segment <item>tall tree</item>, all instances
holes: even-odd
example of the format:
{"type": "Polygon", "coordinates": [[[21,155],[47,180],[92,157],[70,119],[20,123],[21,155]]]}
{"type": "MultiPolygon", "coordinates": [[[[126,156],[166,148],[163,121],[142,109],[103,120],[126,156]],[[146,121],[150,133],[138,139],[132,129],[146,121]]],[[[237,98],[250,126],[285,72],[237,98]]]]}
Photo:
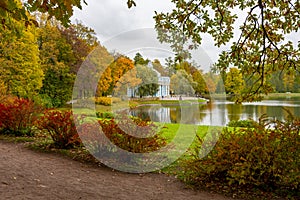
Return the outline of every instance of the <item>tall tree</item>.
{"type": "Polygon", "coordinates": [[[142,81],[141,79],[137,77],[137,71],[135,67],[134,68],[128,71],[120,78],[116,84],[116,86],[113,94],[115,95],[113,96],[120,95],[127,96],[127,92],[128,88],[136,88],[140,83],[141,85],[142,81]]]}
{"type": "Polygon", "coordinates": [[[272,0],[268,1],[260,0],[255,0],[243,1],[237,0],[215,1],[194,0],[184,1],[171,0],[175,5],[176,8],[169,13],[155,13],[156,27],[159,34],[160,41],[171,43],[176,52],[185,52],[184,46],[191,48],[196,48],[202,43],[202,33],[207,33],[211,35],[215,41],[215,45],[219,47],[223,45],[230,44],[230,49],[222,52],[216,65],[219,70],[223,71],[232,66],[237,67],[244,74],[251,74],[250,78],[253,84],[248,86],[242,95],[242,100],[253,100],[262,93],[269,92],[270,88],[267,82],[269,75],[275,71],[286,70],[293,68],[299,71],[300,42],[287,39],[288,34],[299,31],[300,23],[300,4],[299,0],[272,0]],[[238,17],[239,13],[243,13],[244,22],[240,24],[235,24],[238,17]],[[238,27],[240,35],[238,37],[233,37],[238,27]],[[231,40],[237,38],[232,44],[231,40]]]}
{"type": "Polygon", "coordinates": [[[171,86],[172,91],[174,91],[176,95],[189,95],[187,96],[193,95],[195,94],[195,90],[193,88],[196,83],[193,80],[192,76],[189,74],[184,70],[178,70],[171,78],[171,83],[170,88],[171,86]]]}
{"type": "Polygon", "coordinates": [[[216,91],[218,80],[218,76],[214,74],[210,71],[210,72],[204,74],[205,84],[206,84],[206,88],[205,92],[208,93],[215,93],[216,91]]]}
{"type": "Polygon", "coordinates": [[[132,59],[131,61],[128,57],[122,56],[119,57],[115,59],[110,65],[99,71],[101,76],[99,80],[97,91],[97,95],[99,96],[103,96],[112,95],[112,94],[117,86],[117,84],[124,75],[129,71],[133,69],[134,69],[134,65],[132,59]]]}
{"type": "Polygon", "coordinates": [[[78,22],[75,23],[77,24],[72,24],[68,27],[67,28],[63,27],[60,27],[59,29],[63,37],[66,39],[67,43],[71,45],[73,53],[74,61],[74,62],[69,64],[71,72],[76,74],[82,63],[91,51],[95,49],[95,48],[99,46],[99,43],[97,39],[95,31],[92,29],[83,25],[82,23],[78,22]]]}
{"type": "Polygon", "coordinates": [[[137,52],[134,58],[134,65],[148,65],[150,61],[151,60],[147,59],[145,60],[142,55],[138,52],[138,54],[137,52]]]}
{"type": "Polygon", "coordinates": [[[225,83],[225,89],[228,94],[232,94],[237,96],[240,95],[244,88],[245,84],[243,77],[240,71],[236,68],[230,68],[230,71],[227,73],[225,83]]]}
{"type": "Polygon", "coordinates": [[[137,74],[137,79],[138,77],[141,81],[141,82],[137,89],[137,94],[141,95],[139,96],[141,97],[149,95],[153,96],[159,89],[158,81],[158,77],[156,73],[153,70],[146,66],[142,65],[138,65],[136,66],[137,74]]]}
{"type": "Polygon", "coordinates": [[[154,69],[158,71],[161,75],[162,76],[166,76],[168,75],[167,70],[163,67],[158,59],[154,59],[154,61],[152,63],[154,69]]]}
{"type": "Polygon", "coordinates": [[[0,26],[0,39],[1,37],[0,46],[0,78],[5,85],[8,92],[14,95],[21,97],[32,97],[36,95],[42,86],[42,81],[44,77],[44,74],[40,65],[38,46],[37,47],[36,42],[35,27],[30,27],[28,26],[26,30],[25,27],[22,23],[14,21],[15,25],[19,27],[19,31],[22,31],[17,34],[13,31],[9,29],[6,29],[0,26]]]}
{"type": "Polygon", "coordinates": [[[107,67],[104,72],[101,76],[99,80],[98,86],[97,87],[96,96],[105,96],[109,95],[109,90],[111,87],[113,83],[112,71],[110,67],[107,67]]]}
{"type": "Polygon", "coordinates": [[[38,41],[40,52],[40,57],[42,68],[45,74],[45,78],[43,81],[43,86],[40,91],[40,93],[45,99],[49,98],[53,106],[61,106],[71,99],[75,75],[71,73],[70,68],[76,61],[76,59],[73,52],[72,47],[62,35],[57,25],[55,22],[51,23],[49,21],[44,23],[44,25],[39,28],[39,36],[38,41]]]}

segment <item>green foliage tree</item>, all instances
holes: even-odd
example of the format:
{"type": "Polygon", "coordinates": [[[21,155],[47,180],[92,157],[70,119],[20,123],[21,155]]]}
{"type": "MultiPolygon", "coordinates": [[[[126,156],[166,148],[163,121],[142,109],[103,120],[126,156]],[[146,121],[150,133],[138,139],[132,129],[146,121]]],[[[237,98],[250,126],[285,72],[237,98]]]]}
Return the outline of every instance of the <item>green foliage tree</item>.
{"type": "Polygon", "coordinates": [[[41,89],[40,93],[42,97],[46,99],[47,101],[48,97],[51,103],[50,106],[59,107],[64,105],[67,101],[71,100],[72,92],[72,88],[74,81],[75,75],[71,73],[70,72],[68,68],[62,63],[60,62],[46,70],[45,74],[45,78],[43,82],[43,86],[41,89]]]}
{"type": "Polygon", "coordinates": [[[159,89],[158,81],[158,77],[156,73],[153,70],[146,66],[142,65],[136,65],[137,75],[137,79],[138,77],[141,81],[141,82],[137,89],[136,93],[141,97],[149,95],[153,96],[159,89]]]}
{"type": "Polygon", "coordinates": [[[269,81],[272,86],[274,92],[280,92],[280,93],[285,91],[284,89],[284,85],[282,80],[283,76],[282,78],[283,75],[279,72],[275,72],[269,77],[269,81]]]}
{"type": "Polygon", "coordinates": [[[136,93],[137,94],[142,98],[144,96],[154,96],[159,90],[159,85],[156,83],[148,83],[150,84],[141,85],[137,88],[136,93]]]}
{"type": "MultiPolygon", "coordinates": [[[[54,106],[61,106],[67,101],[71,99],[72,92],[75,75],[85,59],[91,51],[95,49],[99,43],[93,30],[80,23],[72,24],[67,28],[60,26],[60,23],[56,19],[47,20],[47,14],[41,14],[36,16],[40,25],[39,32],[39,36],[37,40],[39,47],[41,63],[46,76],[43,82],[43,86],[40,92],[41,96],[46,99],[50,99],[51,104],[54,106]]],[[[99,63],[102,60],[98,58],[98,66],[103,66],[99,63]]],[[[101,49],[101,45],[97,48],[101,49]]],[[[105,52],[107,52],[105,48],[105,52]]]]}
{"type": "Polygon", "coordinates": [[[236,95],[240,95],[244,88],[245,84],[243,77],[240,71],[236,68],[230,68],[230,71],[227,73],[225,83],[225,87],[226,93],[236,95]]]}
{"type": "Polygon", "coordinates": [[[47,1],[41,0],[29,0],[22,3],[20,0],[2,0],[0,3],[0,20],[3,26],[14,27],[14,23],[13,25],[10,21],[10,17],[18,21],[23,21],[25,25],[33,24],[38,25],[37,20],[28,17],[28,12],[32,13],[37,11],[43,13],[49,13],[49,18],[54,17],[60,21],[65,25],[68,25],[70,22],[70,18],[73,14],[73,7],[82,8],[82,2],[86,4],[85,0],[81,1],[82,0],[64,0],[66,1],[56,0],[47,1]]]}
{"type": "Polygon", "coordinates": [[[194,87],[195,93],[199,95],[207,92],[206,89],[206,85],[205,81],[203,77],[203,75],[200,71],[196,70],[196,71],[192,73],[192,77],[195,83],[196,83],[194,87]]]}
{"type": "Polygon", "coordinates": [[[298,93],[300,92],[300,73],[298,70],[295,75],[294,84],[294,88],[293,92],[298,93]]]}
{"type": "Polygon", "coordinates": [[[148,65],[150,61],[149,59],[146,59],[146,61],[140,53],[136,53],[135,57],[134,58],[134,64],[137,65],[148,65]]]}
{"type": "Polygon", "coordinates": [[[202,33],[207,33],[211,35],[215,41],[215,45],[219,47],[223,45],[230,44],[230,50],[222,52],[216,65],[218,70],[223,71],[233,66],[241,70],[241,74],[250,74],[248,83],[253,83],[244,90],[241,96],[241,100],[254,100],[260,97],[260,93],[269,93],[271,90],[268,80],[269,75],[277,71],[283,71],[292,69],[299,70],[300,44],[287,39],[288,34],[298,31],[300,26],[300,4],[298,0],[275,0],[269,1],[259,0],[239,1],[241,0],[210,1],[198,0],[180,1],[172,0],[176,8],[169,13],[156,13],[155,18],[160,41],[171,43],[176,52],[184,54],[185,50],[184,45],[190,48],[196,48],[202,43],[202,33]],[[244,20],[241,24],[235,24],[239,14],[237,13],[245,13],[244,20]],[[235,42],[231,42],[238,27],[240,33],[235,42]]]}
{"type": "Polygon", "coordinates": [[[43,86],[40,91],[41,96],[42,96],[46,99],[50,99],[51,104],[56,107],[61,106],[71,99],[73,86],[75,75],[70,72],[70,66],[72,66],[76,63],[76,59],[73,52],[72,47],[63,36],[57,26],[54,25],[47,21],[39,30],[39,35],[38,42],[40,51],[40,57],[42,68],[45,74],[45,78],[43,81],[43,86]]]}
{"type": "Polygon", "coordinates": [[[171,78],[171,83],[170,87],[172,91],[174,91],[176,95],[194,95],[195,91],[193,88],[196,83],[193,80],[192,76],[189,74],[184,70],[178,70],[176,74],[174,74],[171,78]]]}

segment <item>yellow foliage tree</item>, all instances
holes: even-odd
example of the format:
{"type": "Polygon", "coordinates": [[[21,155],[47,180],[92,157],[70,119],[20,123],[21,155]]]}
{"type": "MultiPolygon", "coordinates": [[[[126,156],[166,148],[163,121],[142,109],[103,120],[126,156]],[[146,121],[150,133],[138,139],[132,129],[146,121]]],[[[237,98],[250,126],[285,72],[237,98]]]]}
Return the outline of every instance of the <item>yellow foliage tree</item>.
{"type": "Polygon", "coordinates": [[[39,51],[38,46],[36,43],[35,27],[28,26],[26,31],[24,26],[19,22],[15,22],[16,26],[19,26],[21,32],[17,33],[11,30],[4,28],[0,26],[0,39],[1,37],[0,46],[1,51],[0,54],[0,78],[5,85],[7,89],[8,93],[21,97],[32,97],[36,95],[42,86],[42,81],[44,77],[43,71],[40,66],[39,51]]]}
{"type": "Polygon", "coordinates": [[[109,67],[108,66],[102,74],[98,83],[97,91],[96,92],[96,96],[107,96],[107,93],[111,86],[113,79],[112,80],[111,68],[109,67]]]}
{"type": "Polygon", "coordinates": [[[127,88],[134,88],[140,84],[142,83],[142,81],[141,79],[137,77],[137,72],[136,68],[133,68],[123,75],[116,84],[116,87],[114,91],[116,95],[127,95],[127,88]]]}

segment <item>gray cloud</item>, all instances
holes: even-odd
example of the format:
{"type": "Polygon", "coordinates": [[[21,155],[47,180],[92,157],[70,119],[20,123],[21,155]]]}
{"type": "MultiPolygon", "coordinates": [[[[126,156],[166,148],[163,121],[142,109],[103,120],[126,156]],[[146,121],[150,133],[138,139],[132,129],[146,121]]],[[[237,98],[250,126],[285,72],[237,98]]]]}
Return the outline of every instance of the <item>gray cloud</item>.
{"type": "MultiPolygon", "coordinates": [[[[88,26],[95,30],[100,41],[103,44],[110,50],[115,50],[119,52],[133,56],[136,52],[140,51],[144,57],[151,59],[158,58],[163,64],[165,58],[173,55],[167,44],[160,44],[156,38],[156,34],[153,30],[155,23],[153,18],[155,9],[158,12],[166,12],[171,10],[174,6],[170,0],[136,0],[137,6],[130,9],[127,8],[126,0],[88,0],[88,6],[83,6],[83,10],[75,10],[72,20],[78,19],[88,26]]],[[[229,48],[229,44],[220,48],[216,47],[212,38],[207,34],[202,34],[203,40],[200,48],[192,53],[193,56],[191,60],[195,60],[206,72],[212,64],[217,61],[220,52],[229,48]]],[[[293,33],[286,37],[287,40],[291,40],[297,45],[299,33],[293,33]]],[[[232,10],[242,17],[237,20],[236,25],[243,22],[243,15],[236,10],[232,10]]],[[[238,36],[240,32],[239,30],[235,30],[235,35],[238,36]]],[[[235,37],[232,41],[236,39],[235,37]]]]}
{"type": "Polygon", "coordinates": [[[136,0],[137,6],[130,9],[127,8],[126,0],[88,0],[88,6],[84,6],[82,10],[76,9],[74,15],[72,19],[79,19],[85,24],[94,29],[97,33],[102,41],[106,40],[115,35],[128,31],[140,28],[145,28],[154,27],[154,10],[161,11],[167,11],[171,9],[172,5],[169,0],[150,1],[148,0],[136,0]]]}

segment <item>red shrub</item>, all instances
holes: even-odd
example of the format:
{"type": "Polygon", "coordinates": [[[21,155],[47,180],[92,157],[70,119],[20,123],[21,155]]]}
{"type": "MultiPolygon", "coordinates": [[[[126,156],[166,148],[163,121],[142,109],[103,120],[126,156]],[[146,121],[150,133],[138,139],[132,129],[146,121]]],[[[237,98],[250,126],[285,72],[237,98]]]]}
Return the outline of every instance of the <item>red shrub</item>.
{"type": "Polygon", "coordinates": [[[13,134],[17,136],[26,135],[32,135],[33,131],[33,125],[35,120],[37,119],[38,115],[41,111],[41,107],[37,106],[33,101],[27,99],[23,99],[15,98],[14,100],[9,103],[1,104],[0,105],[0,125],[1,133],[13,134]]]}
{"type": "Polygon", "coordinates": [[[54,145],[58,148],[72,148],[81,144],[76,128],[73,115],[71,111],[65,111],[51,110],[47,110],[44,114],[37,122],[37,126],[40,130],[47,131],[47,132],[51,137],[54,142],[54,145]]]}
{"type": "Polygon", "coordinates": [[[129,162],[135,162],[126,152],[142,153],[151,152],[155,151],[162,147],[166,145],[166,140],[156,133],[157,129],[155,125],[149,122],[142,121],[141,119],[133,119],[133,121],[127,117],[125,117],[121,119],[102,119],[97,122],[93,123],[85,123],[80,126],[80,137],[83,142],[83,144],[90,152],[92,154],[99,158],[111,159],[112,162],[124,161],[129,162]],[[119,147],[120,148],[126,151],[120,151],[119,147]],[[112,142],[115,146],[111,145],[112,142]],[[144,138],[138,138],[142,136],[144,138]]]}
{"type": "Polygon", "coordinates": [[[125,150],[136,153],[140,153],[153,152],[166,145],[166,141],[157,134],[156,133],[156,126],[152,123],[144,121],[138,118],[132,120],[127,118],[123,118],[117,123],[115,119],[105,120],[99,120],[102,130],[105,134],[110,140],[112,142],[117,146],[125,150]],[[138,138],[133,135],[138,135],[144,138],[138,138]]]}

